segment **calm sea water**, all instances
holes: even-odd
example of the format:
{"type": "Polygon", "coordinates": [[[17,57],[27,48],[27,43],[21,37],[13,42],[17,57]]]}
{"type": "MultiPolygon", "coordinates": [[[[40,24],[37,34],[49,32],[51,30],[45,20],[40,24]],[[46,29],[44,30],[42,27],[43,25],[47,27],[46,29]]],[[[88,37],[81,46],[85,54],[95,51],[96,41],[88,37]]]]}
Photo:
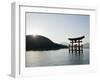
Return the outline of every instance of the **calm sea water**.
{"type": "Polygon", "coordinates": [[[89,64],[89,49],[85,49],[83,50],[83,54],[81,53],[76,55],[75,53],[72,54],[71,52],[70,55],[68,49],[61,49],[59,50],[42,51],[27,51],[26,54],[26,59],[25,57],[26,61],[25,64],[26,62],[26,67],[42,66],[57,66],[60,65],[58,66],[63,65],[78,65],[85,64],[89,64]]]}

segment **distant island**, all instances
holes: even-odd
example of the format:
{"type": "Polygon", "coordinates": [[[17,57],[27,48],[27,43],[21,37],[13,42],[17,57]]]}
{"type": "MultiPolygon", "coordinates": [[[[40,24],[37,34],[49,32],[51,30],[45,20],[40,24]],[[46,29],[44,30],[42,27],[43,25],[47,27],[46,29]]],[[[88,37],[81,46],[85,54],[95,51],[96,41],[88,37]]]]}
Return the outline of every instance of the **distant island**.
{"type": "MultiPolygon", "coordinates": [[[[83,44],[83,48],[86,48],[84,49],[89,48],[90,48],[90,44],[91,43],[87,42],[83,44]]],[[[65,42],[61,42],[62,45],[69,45],[69,43],[65,42]]]]}
{"type": "Polygon", "coordinates": [[[83,44],[83,48],[89,48],[90,47],[90,43],[88,42],[83,44]]]}
{"type": "Polygon", "coordinates": [[[31,35],[26,35],[26,51],[33,50],[37,51],[48,50],[56,50],[66,48],[68,48],[68,46],[66,45],[56,43],[46,37],[39,35],[35,36],[31,35]]]}

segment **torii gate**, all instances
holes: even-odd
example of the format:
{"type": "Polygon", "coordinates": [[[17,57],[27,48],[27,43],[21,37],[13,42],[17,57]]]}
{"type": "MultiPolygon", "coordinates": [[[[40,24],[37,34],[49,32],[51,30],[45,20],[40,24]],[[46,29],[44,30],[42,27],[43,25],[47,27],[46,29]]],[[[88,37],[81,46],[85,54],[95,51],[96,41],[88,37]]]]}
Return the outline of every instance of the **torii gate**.
{"type": "Polygon", "coordinates": [[[86,37],[84,36],[80,36],[82,37],[73,38],[69,38],[70,42],[69,47],[69,53],[71,52],[74,53],[72,52],[78,53],[76,52],[80,53],[80,50],[83,54],[83,48],[82,39],[86,37]]]}

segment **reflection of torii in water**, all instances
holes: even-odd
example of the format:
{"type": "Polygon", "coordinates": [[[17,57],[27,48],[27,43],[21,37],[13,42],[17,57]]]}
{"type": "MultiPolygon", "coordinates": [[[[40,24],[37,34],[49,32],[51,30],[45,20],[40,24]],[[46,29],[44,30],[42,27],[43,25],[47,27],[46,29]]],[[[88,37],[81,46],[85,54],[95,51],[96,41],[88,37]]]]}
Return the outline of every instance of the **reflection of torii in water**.
{"type": "Polygon", "coordinates": [[[71,50],[73,54],[74,50],[76,54],[77,52],[80,53],[80,50],[83,54],[83,48],[82,39],[86,37],[84,36],[80,36],[82,37],[72,38],[67,38],[70,40],[69,49],[69,54],[71,50]]]}

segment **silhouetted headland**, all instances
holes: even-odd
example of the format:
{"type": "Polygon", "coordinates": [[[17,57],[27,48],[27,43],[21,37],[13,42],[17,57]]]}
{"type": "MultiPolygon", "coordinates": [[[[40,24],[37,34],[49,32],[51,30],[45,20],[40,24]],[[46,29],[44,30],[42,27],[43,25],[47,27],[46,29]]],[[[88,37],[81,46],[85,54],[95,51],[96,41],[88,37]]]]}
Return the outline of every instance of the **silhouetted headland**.
{"type": "Polygon", "coordinates": [[[64,48],[68,48],[68,46],[67,45],[63,45],[61,44],[55,43],[49,39],[43,36],[39,35],[35,36],[31,35],[26,35],[26,49],[27,51],[32,50],[40,51],[45,50],[55,50],[64,48]]]}

